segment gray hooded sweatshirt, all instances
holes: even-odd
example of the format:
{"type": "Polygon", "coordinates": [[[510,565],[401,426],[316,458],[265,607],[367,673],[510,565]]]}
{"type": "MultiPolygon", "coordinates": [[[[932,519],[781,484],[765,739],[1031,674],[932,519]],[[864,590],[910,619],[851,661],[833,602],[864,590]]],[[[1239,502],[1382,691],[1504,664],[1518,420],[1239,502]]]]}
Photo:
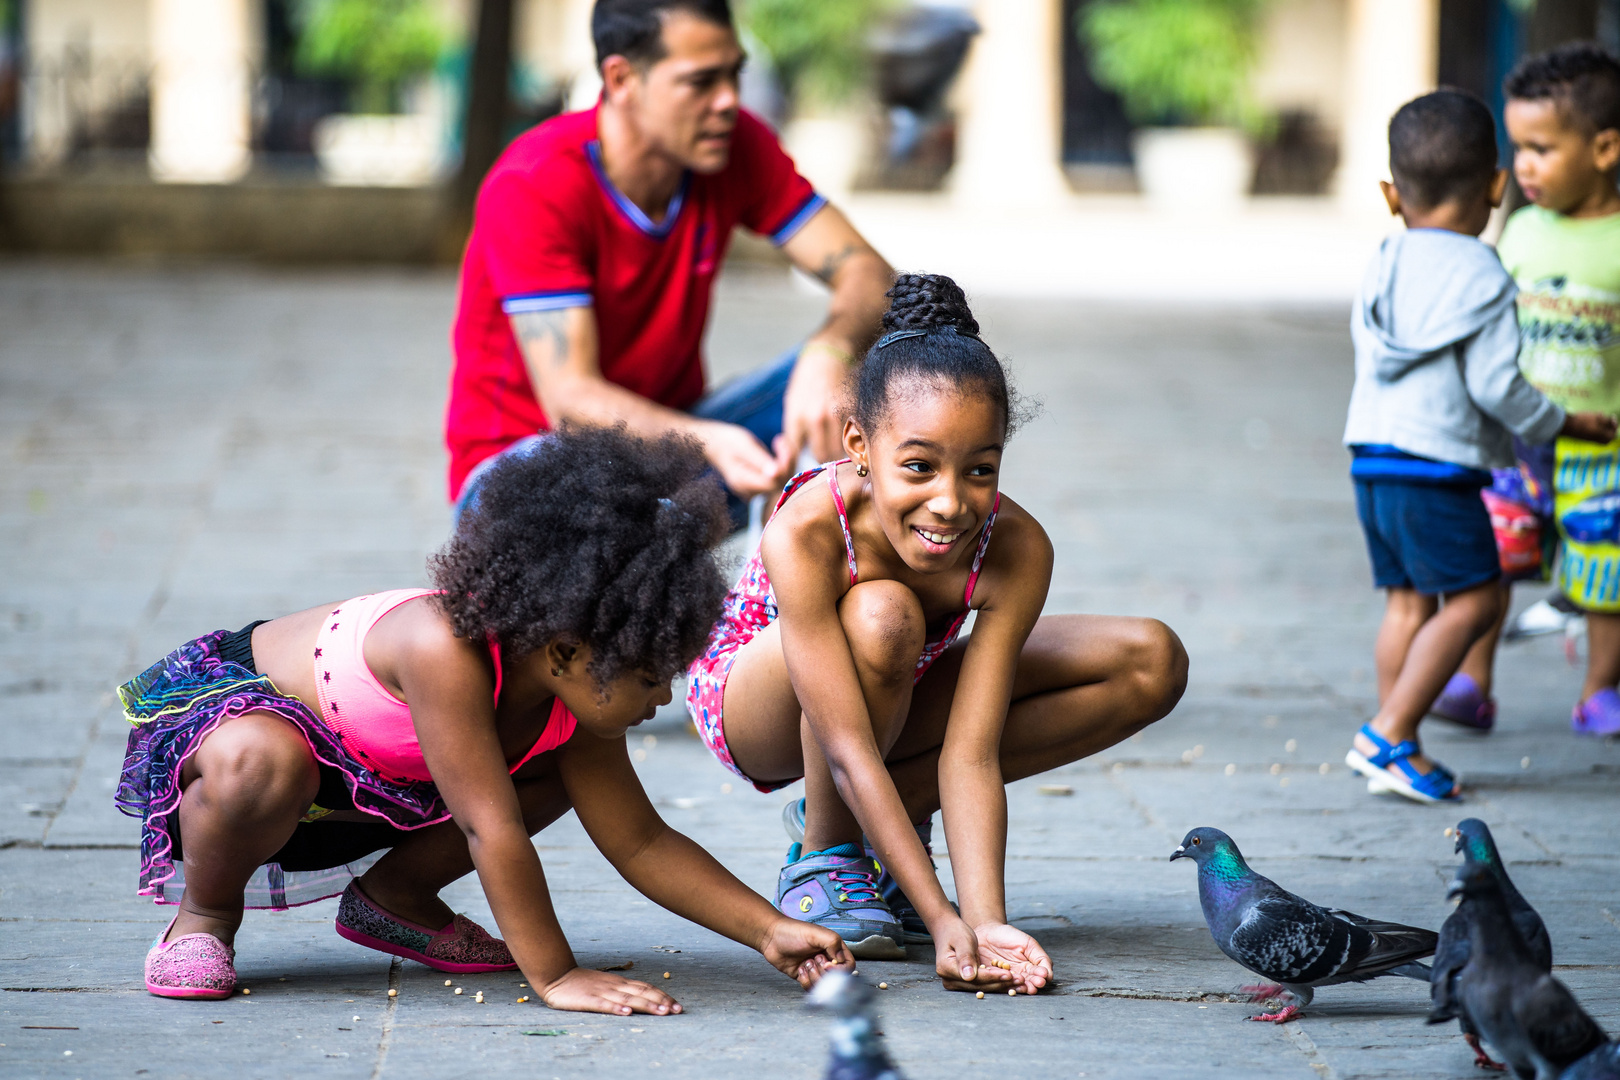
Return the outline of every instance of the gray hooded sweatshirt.
{"type": "Polygon", "coordinates": [[[1516,286],[1492,249],[1475,238],[1442,229],[1414,229],[1386,237],[1366,273],[1350,324],[1355,353],[1355,378],[1343,442],[1348,445],[1391,445],[1409,454],[1472,468],[1508,467],[1515,463],[1509,431],[1531,445],[1552,440],[1564,424],[1565,412],[1525,381],[1518,368],[1519,335],[1516,311],[1516,286]]]}

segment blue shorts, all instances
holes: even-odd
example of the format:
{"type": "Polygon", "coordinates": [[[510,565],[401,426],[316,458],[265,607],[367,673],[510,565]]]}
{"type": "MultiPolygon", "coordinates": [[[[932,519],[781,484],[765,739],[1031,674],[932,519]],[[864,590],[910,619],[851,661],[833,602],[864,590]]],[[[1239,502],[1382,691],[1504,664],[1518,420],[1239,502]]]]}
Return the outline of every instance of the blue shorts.
{"type": "Polygon", "coordinates": [[[1501,569],[1491,521],[1477,486],[1467,485],[1355,479],[1357,507],[1372,564],[1375,585],[1380,588],[1410,588],[1426,596],[1457,593],[1501,578],[1501,569]]]}
{"type": "MultiPolygon", "coordinates": [[[[799,346],[795,347],[771,364],[732,379],[703,397],[688,410],[690,416],[736,424],[747,429],[768,449],[784,428],[784,399],[787,386],[799,354],[799,346]]],[[[475,497],[481,478],[505,455],[525,452],[545,437],[542,433],[521,439],[477,465],[469,474],[453,507],[453,521],[458,522],[475,497]]],[[[748,503],[727,489],[727,506],[734,530],[744,528],[748,522],[748,503]]]]}

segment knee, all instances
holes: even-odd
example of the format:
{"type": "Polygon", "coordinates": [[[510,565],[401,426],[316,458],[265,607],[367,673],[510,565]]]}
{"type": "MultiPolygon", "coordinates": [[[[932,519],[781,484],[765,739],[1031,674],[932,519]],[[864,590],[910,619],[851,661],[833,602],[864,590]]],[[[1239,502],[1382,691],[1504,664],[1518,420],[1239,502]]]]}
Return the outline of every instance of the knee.
{"type": "Polygon", "coordinates": [[[852,651],[858,663],[880,677],[910,678],[925,642],[926,626],[920,602],[911,590],[894,581],[873,581],[853,586],[840,603],[840,616],[852,651]]]}
{"type": "Polygon", "coordinates": [[[1132,623],[1123,640],[1127,679],[1138,705],[1138,726],[1145,726],[1169,714],[1184,694],[1188,680],[1189,658],[1184,646],[1173,630],[1157,619],[1140,619],[1132,623]]]}
{"type": "Polygon", "coordinates": [[[201,773],[208,802],[239,816],[281,816],[290,811],[304,812],[318,790],[319,774],[306,741],[284,721],[272,717],[242,716],[221,727],[209,737],[198,754],[206,756],[201,773]]]}

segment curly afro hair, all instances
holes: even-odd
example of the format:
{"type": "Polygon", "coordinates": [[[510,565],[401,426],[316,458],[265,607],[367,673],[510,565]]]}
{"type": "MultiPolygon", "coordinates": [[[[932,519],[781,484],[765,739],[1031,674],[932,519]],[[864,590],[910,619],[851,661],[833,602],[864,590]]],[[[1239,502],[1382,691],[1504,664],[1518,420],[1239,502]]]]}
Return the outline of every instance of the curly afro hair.
{"type": "Polygon", "coordinates": [[[1006,437],[1031,415],[1008,380],[1002,363],[979,336],[980,328],[958,283],[945,275],[901,273],[887,294],[891,304],[881,319],[885,335],[869,349],[853,382],[851,412],[864,431],[874,432],[888,417],[895,382],[920,379],[973,392],[986,397],[1002,415],[1006,437]],[[897,333],[910,332],[910,336],[891,337],[897,333]]]}
{"type": "Polygon", "coordinates": [[[428,562],[442,605],[457,636],[477,641],[492,634],[513,657],[529,654],[557,639],[590,648],[589,672],[600,686],[632,671],[644,671],[661,680],[672,678],[703,649],[727,589],[711,549],[728,527],[723,494],[694,439],[672,435],[644,441],[622,428],[564,426],[540,441],[531,452],[507,456],[489,470],[452,540],[428,562]]]}

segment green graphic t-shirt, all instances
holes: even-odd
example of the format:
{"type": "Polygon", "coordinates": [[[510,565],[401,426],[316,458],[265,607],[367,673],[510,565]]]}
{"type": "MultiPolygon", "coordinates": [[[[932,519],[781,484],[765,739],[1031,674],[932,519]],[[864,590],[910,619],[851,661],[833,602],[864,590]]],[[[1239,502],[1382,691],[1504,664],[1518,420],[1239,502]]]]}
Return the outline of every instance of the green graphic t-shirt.
{"type": "MultiPolygon", "coordinates": [[[[1518,310],[1522,341],[1519,362],[1526,379],[1557,403],[1572,411],[1620,412],[1620,214],[1594,219],[1572,219],[1532,205],[1511,216],[1497,250],[1519,287],[1518,310]]],[[[1553,479],[1554,513],[1561,542],[1557,562],[1558,585],[1581,609],[1620,615],[1620,441],[1599,445],[1561,437],[1556,441],[1553,479]]]]}
{"type": "Polygon", "coordinates": [[[1518,310],[1522,339],[1519,365],[1527,380],[1562,407],[1572,411],[1620,412],[1620,214],[1592,219],[1574,219],[1530,205],[1511,215],[1497,248],[1500,258],[1519,286],[1518,310]]]}

